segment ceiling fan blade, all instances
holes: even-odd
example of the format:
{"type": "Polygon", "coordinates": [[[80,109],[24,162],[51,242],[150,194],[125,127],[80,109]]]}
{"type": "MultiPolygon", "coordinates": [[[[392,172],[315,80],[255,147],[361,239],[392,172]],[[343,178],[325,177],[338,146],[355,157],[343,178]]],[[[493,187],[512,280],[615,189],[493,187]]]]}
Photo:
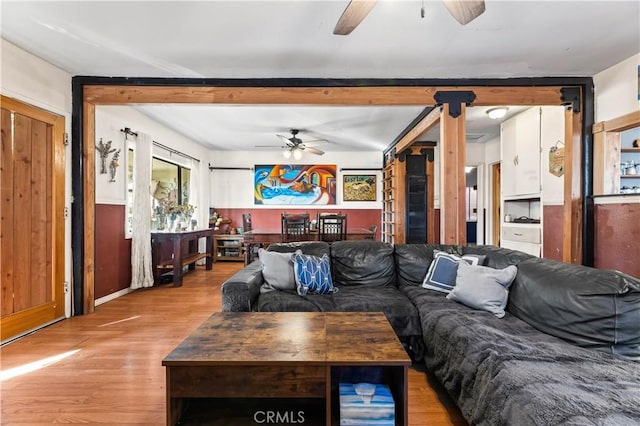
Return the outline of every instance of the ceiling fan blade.
{"type": "Polygon", "coordinates": [[[279,149],[288,148],[286,147],[282,147],[271,145],[256,145],[253,147],[262,148],[268,148],[279,149]]]}
{"type": "Polygon", "coordinates": [[[280,138],[287,143],[291,143],[290,138],[286,136],[280,134],[276,134],[276,136],[280,138]]]}
{"type": "Polygon", "coordinates": [[[351,0],[340,17],[334,29],[334,34],[339,35],[348,35],[356,28],[367,15],[376,3],[376,0],[351,0]]]}
{"type": "Polygon", "coordinates": [[[443,0],[445,6],[451,14],[460,24],[465,25],[475,19],[485,11],[485,5],[484,0],[443,0]]]}
{"type": "Polygon", "coordinates": [[[313,140],[304,142],[302,143],[306,146],[314,146],[326,143],[328,143],[328,140],[322,139],[317,139],[319,140],[313,140]]]}
{"type": "Polygon", "coordinates": [[[303,147],[304,151],[307,151],[313,154],[319,155],[323,155],[324,153],[325,152],[318,149],[311,147],[303,147]]]}

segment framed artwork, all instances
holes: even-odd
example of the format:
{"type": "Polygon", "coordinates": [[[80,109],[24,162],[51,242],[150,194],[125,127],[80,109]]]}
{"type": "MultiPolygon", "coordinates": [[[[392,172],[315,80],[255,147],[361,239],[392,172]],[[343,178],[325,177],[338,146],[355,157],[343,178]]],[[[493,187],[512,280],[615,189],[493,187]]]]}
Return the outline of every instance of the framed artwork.
{"type": "Polygon", "coordinates": [[[343,201],[376,201],[376,175],[343,175],[343,201]]]}
{"type": "Polygon", "coordinates": [[[301,165],[279,164],[277,165],[255,165],[254,180],[254,203],[261,205],[336,205],[336,165],[301,165]]]}

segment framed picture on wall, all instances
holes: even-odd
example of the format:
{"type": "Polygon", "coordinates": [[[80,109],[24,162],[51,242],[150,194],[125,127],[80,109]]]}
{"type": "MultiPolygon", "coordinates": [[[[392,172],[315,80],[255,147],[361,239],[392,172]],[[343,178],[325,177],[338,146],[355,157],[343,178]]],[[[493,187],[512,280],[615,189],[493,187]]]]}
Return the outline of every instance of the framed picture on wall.
{"type": "Polygon", "coordinates": [[[259,205],[308,205],[312,204],[325,205],[336,205],[336,165],[300,165],[278,164],[276,165],[255,165],[254,178],[254,204],[259,205]]]}
{"type": "Polygon", "coordinates": [[[376,175],[343,175],[343,201],[376,201],[376,179],[377,179],[376,175]]]}

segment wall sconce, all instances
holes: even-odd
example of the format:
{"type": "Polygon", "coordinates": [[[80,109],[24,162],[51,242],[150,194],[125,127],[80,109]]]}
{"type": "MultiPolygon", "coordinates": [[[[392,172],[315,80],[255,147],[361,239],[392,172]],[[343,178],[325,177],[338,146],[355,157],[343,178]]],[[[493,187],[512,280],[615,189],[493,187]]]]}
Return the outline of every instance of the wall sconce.
{"type": "Polygon", "coordinates": [[[491,119],[499,119],[505,116],[508,110],[508,107],[495,107],[497,108],[492,108],[486,111],[486,112],[491,119]]]}

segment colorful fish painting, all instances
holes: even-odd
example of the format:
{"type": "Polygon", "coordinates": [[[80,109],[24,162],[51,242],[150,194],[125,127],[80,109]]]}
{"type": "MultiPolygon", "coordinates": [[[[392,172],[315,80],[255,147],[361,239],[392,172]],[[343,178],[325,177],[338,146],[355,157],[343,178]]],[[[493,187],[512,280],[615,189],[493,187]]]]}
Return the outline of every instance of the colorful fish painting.
{"type": "Polygon", "coordinates": [[[336,205],[336,165],[294,165],[281,164],[277,165],[256,165],[254,169],[254,198],[255,204],[272,205],[306,205],[310,204],[329,205],[336,205]]]}

